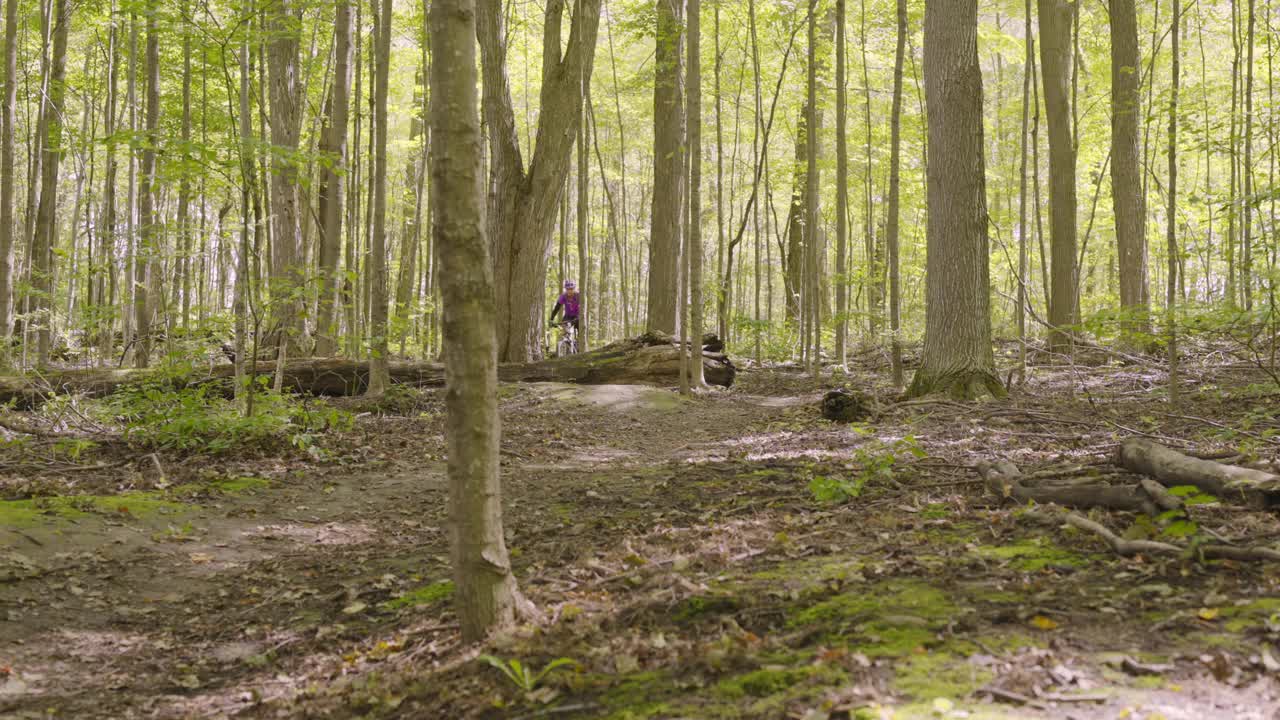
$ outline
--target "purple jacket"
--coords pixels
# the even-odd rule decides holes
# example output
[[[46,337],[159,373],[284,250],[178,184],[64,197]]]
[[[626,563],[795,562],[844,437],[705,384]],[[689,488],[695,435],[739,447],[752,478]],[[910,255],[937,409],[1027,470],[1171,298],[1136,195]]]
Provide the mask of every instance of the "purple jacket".
[[[551,316],[552,321],[562,309],[564,320],[572,320],[579,317],[581,295],[576,293],[570,297],[567,293],[562,293],[557,300]]]

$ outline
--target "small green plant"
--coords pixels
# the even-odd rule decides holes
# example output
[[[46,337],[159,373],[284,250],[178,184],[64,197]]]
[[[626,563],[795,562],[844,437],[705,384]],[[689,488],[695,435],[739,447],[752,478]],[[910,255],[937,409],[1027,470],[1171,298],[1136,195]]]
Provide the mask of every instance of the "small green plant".
[[[180,450],[213,454],[249,448],[267,450],[289,447],[315,454],[319,435],[325,432],[349,429],[354,422],[351,415],[325,404],[309,403],[294,396],[266,391],[256,396],[253,414],[246,416],[242,405],[226,397],[221,388],[213,384],[183,385],[172,380],[161,379],[124,389],[102,402],[102,413],[124,425],[125,437],[131,442],[147,448]]]
[[[835,504],[846,502],[859,496],[868,484],[896,482],[896,473],[904,457],[924,458],[928,456],[914,436],[910,435],[891,441],[886,441],[872,437],[873,429],[868,425],[856,424],[852,426],[853,432],[870,439],[854,451],[852,459],[858,469],[851,479],[813,475],[809,483],[809,489],[818,503]]]
[[[575,660],[564,657],[553,660],[537,672],[516,658],[504,661],[488,654],[479,656],[479,659],[497,669],[523,692],[532,693],[548,675],[557,669],[579,665]]]

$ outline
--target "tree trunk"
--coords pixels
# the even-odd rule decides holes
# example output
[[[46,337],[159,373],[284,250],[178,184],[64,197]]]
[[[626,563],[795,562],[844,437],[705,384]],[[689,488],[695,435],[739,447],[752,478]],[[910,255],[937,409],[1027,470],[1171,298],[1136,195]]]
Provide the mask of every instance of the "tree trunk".
[[[335,308],[340,283],[338,269],[342,245],[346,172],[348,165],[346,156],[349,100],[351,77],[351,17],[349,0],[338,0],[335,11],[335,72],[328,105],[330,110],[322,133],[321,150],[329,159],[322,164],[318,207],[321,226],[318,253],[319,296],[316,325],[316,356],[328,356],[337,352],[338,323]]]
[[[273,307],[271,332],[274,336],[278,352],[298,355],[303,346],[305,307],[301,297],[301,290],[305,281],[299,227],[299,203],[300,181],[297,163],[293,156],[298,151],[302,107],[299,50],[302,11],[298,0],[275,0],[266,5],[270,109],[269,118],[271,142],[275,147],[271,155],[270,205],[271,209],[271,269],[270,296]]]
[[[1050,159],[1050,214],[1051,292],[1049,314],[1051,350],[1063,354],[1070,351],[1071,328],[1076,324],[1078,315],[1076,252],[1077,209],[1076,182],[1076,154],[1074,145],[1070,88],[1072,57],[1072,3],[1067,0],[1038,0],[1041,60],[1048,120]]]
[[[374,108],[373,126],[374,136],[372,199],[372,230],[369,256],[371,289],[370,296],[370,378],[368,394],[372,396],[381,395],[390,384],[387,368],[388,356],[388,285],[387,230],[386,213],[388,189],[387,184],[387,155],[388,93],[392,19],[392,0],[381,0],[381,8],[376,17]]]
[[[55,22],[52,39],[52,53],[48,86],[43,102],[40,133],[42,144],[41,183],[31,261],[35,303],[34,309],[38,316],[38,363],[43,366],[48,364],[51,346],[52,320],[53,262],[54,242],[57,235],[57,191],[59,167],[64,151],[62,134],[63,130],[65,84],[65,64],[71,8],[70,0],[54,0]]]
[[[677,296],[683,208],[685,121],[685,112],[683,92],[683,0],[657,0],[657,40],[655,60],[654,111],[654,186],[651,209],[648,288],[648,329],[669,333],[677,333]]]
[[[158,7],[153,4],[147,11],[147,33],[144,63],[145,85],[144,131],[146,139],[142,153],[141,164],[142,186],[139,200],[140,232],[134,264],[134,307],[136,336],[135,367],[144,368],[149,366],[152,349],[153,285],[159,280],[154,277],[158,269],[157,257],[160,251],[160,222],[157,208],[158,186],[156,150],[159,143],[159,39],[156,18]]]
[[[689,207],[686,251],[689,255],[688,292],[690,316],[689,338],[701,338],[704,332],[702,275],[703,271],[702,208],[701,184],[702,180],[702,138],[700,12],[700,0],[688,0],[688,53],[689,61],[688,84],[688,146],[690,172],[689,179]],[[689,381],[693,388],[701,388],[705,383],[702,362],[691,362]]]
[[[1176,310],[1178,267],[1178,245],[1176,233],[1178,180],[1177,153],[1178,99],[1180,76],[1180,44],[1179,40],[1181,17],[1180,0],[1173,0],[1172,37],[1172,57],[1168,131],[1168,203],[1166,237],[1167,244],[1166,331],[1167,338],[1169,397],[1170,406],[1178,405],[1180,392],[1179,384]]]
[[[1110,0],[1112,71],[1112,154],[1111,177],[1116,229],[1121,309],[1124,313],[1125,328],[1141,333],[1148,332],[1150,327],[1147,315],[1149,308],[1147,273],[1146,213],[1139,144],[1140,92],[1141,70],[1134,0]]]
[[[977,0],[957,0],[945,3],[928,3],[925,14],[924,70],[928,119],[927,249],[926,328],[922,359],[908,394],[915,397],[939,392],[966,399],[989,393],[1000,394],[1004,391],[995,373],[991,337],[981,71],[977,49]]]
[[[17,32],[18,0],[7,0],[5,4],[4,79],[4,99],[0,114],[0,338],[7,349],[12,330],[13,252],[15,170],[15,112],[17,83],[17,59],[18,47]],[[7,362],[7,350],[3,359]],[[114,28],[111,35],[114,40]]]
[[[846,10],[847,0],[836,0],[836,66],[835,70],[836,100],[836,295],[835,364],[843,367],[846,357],[847,310],[846,251],[848,240],[848,160],[847,137],[846,24]],[[865,0],[863,14],[863,26],[865,31]]]
[[[444,352],[447,369],[446,407],[453,567],[457,590],[455,600],[464,641],[479,641],[495,629],[514,623],[518,592],[504,541],[499,468],[500,424],[497,406],[497,349],[493,280],[481,200],[481,136],[476,104],[475,0],[436,0],[430,4],[431,46],[438,55],[451,61],[434,63],[431,70],[431,95],[450,100],[431,104],[432,135],[437,144],[431,159],[434,216],[433,224],[444,307]],[[390,0],[385,0],[390,30]]]
[[[503,4],[497,0],[480,0],[477,7],[477,26],[483,69],[483,112],[489,143],[489,190],[486,225],[491,245],[498,312],[498,354],[503,361],[521,361],[541,355],[546,264],[549,258],[553,228],[568,172],[574,141],[573,127],[583,102],[583,78],[590,78],[600,14],[600,0],[584,0],[576,4],[570,36],[562,51],[561,28],[565,0],[552,0],[546,5],[543,44],[543,76],[540,113],[532,157],[526,170],[520,155],[506,67],[507,42]]]
[[[901,151],[901,121],[905,44],[908,31],[908,15],[906,0],[897,0],[896,5],[897,38],[896,42],[891,117],[891,137],[888,206],[886,222],[886,240],[888,259],[889,287],[889,317],[891,333],[891,363],[893,383],[896,388],[901,388],[904,384],[901,338],[901,300],[899,250],[900,179]]]

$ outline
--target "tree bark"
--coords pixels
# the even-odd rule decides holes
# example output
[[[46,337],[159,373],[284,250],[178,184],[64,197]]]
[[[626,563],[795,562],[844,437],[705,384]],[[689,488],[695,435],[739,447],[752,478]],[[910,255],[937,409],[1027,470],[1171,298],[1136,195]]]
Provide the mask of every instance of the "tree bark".
[[[835,361],[838,366],[843,366],[846,358],[847,309],[846,252],[848,241],[848,158],[847,141],[846,10],[847,0],[836,0],[836,66],[835,70],[836,98],[836,314],[835,341]],[[862,14],[865,42],[865,1]]]
[[[572,130],[583,101],[583,78],[590,78],[600,14],[600,0],[582,0],[576,4],[570,36],[562,52],[561,29],[564,0],[550,0],[545,9],[541,106],[533,154],[526,170],[520,155],[506,67],[507,40],[503,4],[498,0],[480,0],[477,5],[477,26],[483,70],[483,114],[489,141],[489,191],[486,222],[495,270],[499,358],[504,361],[525,361],[541,354],[545,274],[556,216],[568,171],[575,138]]]
[[[52,324],[53,259],[54,243],[57,236],[57,191],[60,162],[65,151],[63,145],[63,128],[65,85],[65,65],[71,9],[70,0],[54,0],[54,23],[49,81],[43,102],[39,132],[42,142],[41,182],[31,260],[34,299],[33,308],[37,315],[38,335],[37,345],[38,363],[42,366],[48,364],[51,346]]]
[[[5,4],[4,75],[4,99],[0,114],[0,337],[7,348],[12,331],[13,248],[15,167],[15,108],[17,101],[17,55],[18,49],[17,32],[18,0],[8,0]]]
[[[293,155],[298,151],[302,108],[299,49],[302,10],[298,0],[275,0],[266,5],[270,111],[269,116],[271,144],[276,148],[271,154],[270,204],[271,208],[271,264],[270,295],[273,307],[271,332],[275,335],[278,352],[297,355],[303,347],[305,307],[300,294],[304,283],[299,225],[299,171]]]
[[[703,334],[703,298],[702,275],[703,271],[702,206],[701,186],[702,180],[702,128],[701,85],[700,0],[688,0],[688,53],[689,61],[688,84],[688,106],[689,200],[688,229],[685,252],[689,253],[688,293],[690,308],[689,338],[701,338]],[[689,381],[693,388],[701,388],[705,383],[702,362],[691,362]]]
[[[1141,115],[1140,90],[1141,70],[1136,17],[1135,0],[1111,0],[1112,154],[1111,177],[1115,219],[1119,270],[1120,304],[1125,316],[1125,329],[1142,333],[1148,332],[1150,327],[1147,270],[1146,211],[1139,144],[1139,119]]]
[[[156,18],[158,7],[154,2],[147,10],[147,33],[144,63],[145,85],[144,131],[146,139],[141,158],[142,187],[139,199],[140,235],[134,261],[134,316],[136,335],[134,354],[135,368],[145,368],[149,366],[152,349],[153,286],[158,268],[157,257],[160,251],[160,224],[157,202],[158,191],[156,150],[159,143],[159,39]]]
[[[1076,252],[1077,217],[1076,162],[1072,124],[1071,92],[1072,28],[1073,4],[1067,0],[1038,0],[1041,60],[1048,125],[1050,157],[1050,215],[1051,292],[1049,312],[1050,346],[1055,353],[1070,352],[1071,329],[1077,322],[1078,314]]]
[[[381,0],[381,8],[377,15],[377,29],[375,47],[374,117],[372,122],[374,131],[372,231],[369,256],[371,289],[370,296],[370,380],[367,392],[374,397],[383,393],[390,383],[388,371],[388,295],[387,220],[387,112],[392,19],[392,0]]]
[[[319,289],[316,326],[316,356],[328,356],[337,352],[338,321],[335,310],[340,282],[338,272],[342,243],[347,161],[347,136],[351,70],[351,16],[349,0],[338,0],[335,11],[335,71],[328,105],[330,110],[322,132],[321,150],[327,157],[327,162],[322,164],[318,204],[320,227],[318,259]]]
[[[677,299],[683,208],[683,189],[685,178],[685,112],[683,92],[683,0],[657,0],[657,35],[655,60],[654,109],[654,185],[651,208],[648,289],[648,329],[669,333],[677,333]]]
[[[995,373],[991,340],[989,272],[982,101],[982,78],[977,49],[977,0],[957,0],[945,3],[928,3],[925,15],[924,71],[928,120],[927,247],[926,327],[923,357],[908,394],[915,396],[941,392],[963,399],[1004,392]]]
[[[431,44],[438,56],[451,61],[434,63],[431,70],[431,94],[449,101],[431,103],[432,136],[438,141],[431,159],[434,216],[433,223],[443,301],[444,353],[447,369],[446,407],[453,565],[456,588],[455,603],[465,641],[479,641],[495,629],[514,623],[518,592],[504,540],[499,467],[500,423],[497,407],[497,359],[493,271],[486,242],[481,187],[481,136],[477,105],[475,0],[436,0],[430,4]],[[390,0],[385,1],[389,27]]]
[[[891,333],[891,367],[894,386],[900,389],[904,384],[901,333],[901,300],[899,250],[900,179],[901,151],[901,121],[905,44],[908,31],[908,14],[906,0],[897,0],[896,5],[897,38],[896,42],[891,117],[891,138],[888,203],[885,238],[888,257],[889,289],[889,318]]]

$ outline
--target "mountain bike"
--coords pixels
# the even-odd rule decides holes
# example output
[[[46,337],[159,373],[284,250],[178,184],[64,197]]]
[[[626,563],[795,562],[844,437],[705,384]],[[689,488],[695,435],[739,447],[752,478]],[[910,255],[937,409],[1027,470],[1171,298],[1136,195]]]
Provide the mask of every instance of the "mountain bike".
[[[560,336],[557,344],[556,357],[564,357],[568,355],[575,354],[579,352],[577,337],[577,330],[571,322],[563,322],[559,324],[560,330]]]

